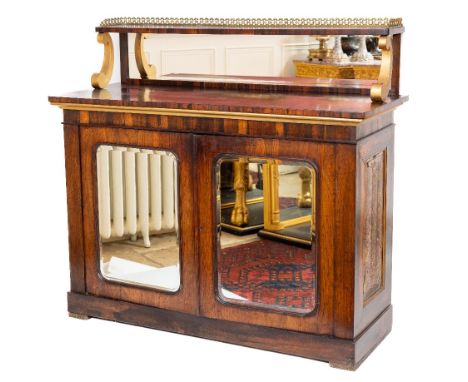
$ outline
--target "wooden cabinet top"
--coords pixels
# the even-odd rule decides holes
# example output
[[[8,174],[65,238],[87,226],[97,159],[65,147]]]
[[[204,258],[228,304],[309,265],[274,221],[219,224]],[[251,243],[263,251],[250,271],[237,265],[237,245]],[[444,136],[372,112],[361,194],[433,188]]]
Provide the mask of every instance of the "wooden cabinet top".
[[[159,86],[141,86],[113,84],[106,89],[98,90],[84,90],[57,97],[53,96],[49,98],[50,102],[66,109],[103,111],[122,111],[147,113],[156,112],[172,112],[179,115],[196,116],[202,117],[208,114],[212,117],[217,115],[222,118],[229,113],[237,114],[239,118],[262,117],[272,119],[277,118],[279,122],[298,122],[298,118],[303,120],[303,124],[318,122],[311,117],[353,119],[357,123],[362,120],[390,110],[406,101],[407,97],[391,97],[382,103],[373,103],[369,97],[364,95],[335,95],[245,91],[210,89],[199,89],[187,87]]]

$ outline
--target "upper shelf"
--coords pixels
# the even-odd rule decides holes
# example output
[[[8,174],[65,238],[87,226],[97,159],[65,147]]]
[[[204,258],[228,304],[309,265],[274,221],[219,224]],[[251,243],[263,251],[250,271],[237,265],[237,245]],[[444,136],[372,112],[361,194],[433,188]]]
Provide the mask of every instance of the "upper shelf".
[[[96,27],[96,32],[141,33],[211,34],[294,35],[388,35],[401,34],[404,30],[401,18],[163,18],[141,17],[124,17],[122,18],[109,18],[102,21],[100,26]]]
[[[336,65],[351,59],[342,51],[341,40],[346,35],[361,35],[357,57],[351,57],[355,62],[367,60],[366,36],[377,37],[380,66],[378,77],[372,84],[361,80],[351,83],[344,81],[336,81],[322,85],[323,81],[310,83],[300,87],[298,81],[286,82],[280,77],[274,78],[249,78],[237,79],[208,76],[203,79],[184,78],[170,79],[170,84],[177,86],[185,86],[189,83],[194,87],[273,91],[292,91],[307,92],[313,90],[322,95],[325,90],[332,94],[368,94],[374,102],[384,102],[388,96],[399,97],[400,52],[401,34],[404,30],[401,18],[221,18],[113,18],[105,19],[96,29],[98,42],[104,44],[104,56],[101,72],[92,74],[92,86],[97,89],[106,88],[112,77],[114,57],[114,49],[110,32],[119,33],[121,84],[159,86],[163,76],[157,69],[155,64],[150,64],[143,42],[152,34],[164,33],[183,34],[282,35],[329,36],[334,35],[334,46],[330,49],[326,38],[319,38],[319,47],[312,50],[310,42],[302,47],[309,46],[309,59],[327,60]],[[134,57],[141,79],[130,78],[129,42],[133,37],[128,34],[134,33]]]

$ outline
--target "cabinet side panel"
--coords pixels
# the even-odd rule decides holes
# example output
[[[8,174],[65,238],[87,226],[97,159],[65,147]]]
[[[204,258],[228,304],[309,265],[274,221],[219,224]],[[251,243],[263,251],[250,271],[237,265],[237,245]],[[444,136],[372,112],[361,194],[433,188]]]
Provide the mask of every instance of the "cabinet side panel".
[[[76,125],[64,124],[65,159],[67,195],[68,217],[69,243],[70,278],[71,278],[71,291],[84,293],[86,291],[83,243],[82,199],[81,178],[80,153],[80,148],[79,127]]]
[[[362,211],[361,220],[362,232],[360,242],[361,251],[362,285],[364,305],[366,305],[372,297],[380,292],[384,286],[385,233],[385,199],[386,169],[386,159],[387,153],[385,149],[374,156],[368,159],[360,161],[362,176]]]
[[[357,335],[364,329],[384,310],[391,304],[391,250],[393,195],[393,146],[394,128],[393,123],[381,131],[361,141],[358,146],[357,159],[356,233],[357,237],[356,244],[355,315],[355,335]]]

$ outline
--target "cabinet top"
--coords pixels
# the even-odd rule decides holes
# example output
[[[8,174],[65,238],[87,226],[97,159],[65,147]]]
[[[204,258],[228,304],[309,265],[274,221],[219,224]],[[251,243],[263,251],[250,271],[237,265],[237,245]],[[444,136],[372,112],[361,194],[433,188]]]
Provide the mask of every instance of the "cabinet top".
[[[305,35],[390,35],[402,33],[404,29],[401,18],[170,18],[148,17],[121,17],[117,18],[108,18],[102,21],[96,29],[97,32],[142,33],[171,33],[194,34],[228,34]]]
[[[79,91],[62,96],[55,96],[49,97],[49,101],[53,104],[68,110],[75,110],[168,115],[215,118],[222,118],[312,124],[320,123],[324,124],[357,125],[366,119],[391,110],[406,101],[407,97],[390,97],[382,103],[373,103],[368,96],[360,95],[341,95],[297,94],[291,93],[243,91],[210,89],[196,89],[187,87],[151,86],[112,84],[107,89]]]

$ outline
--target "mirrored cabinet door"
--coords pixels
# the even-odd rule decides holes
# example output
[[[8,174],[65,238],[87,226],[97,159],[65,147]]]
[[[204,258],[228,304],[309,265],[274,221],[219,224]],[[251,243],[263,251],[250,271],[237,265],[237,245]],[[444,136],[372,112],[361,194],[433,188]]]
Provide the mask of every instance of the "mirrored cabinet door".
[[[212,318],[291,330],[329,334],[333,329],[330,324],[333,311],[332,296],[325,291],[334,282],[332,273],[323,272],[333,258],[333,245],[329,240],[333,227],[329,219],[321,219],[323,211],[330,211],[334,191],[332,183],[320,183],[321,175],[333,176],[335,168],[330,162],[333,152],[308,142],[244,138],[200,136],[197,140],[198,166],[197,176],[200,180],[197,187],[199,212],[200,294],[200,310],[202,315]]]
[[[198,310],[198,295],[193,293],[197,288],[198,261],[195,254],[193,201],[192,136],[183,134],[140,131],[136,134],[127,134],[125,129],[102,128],[94,130],[83,129],[81,133],[84,198],[83,203],[86,251],[85,258],[87,289],[94,294],[141,304],[193,313]]]

